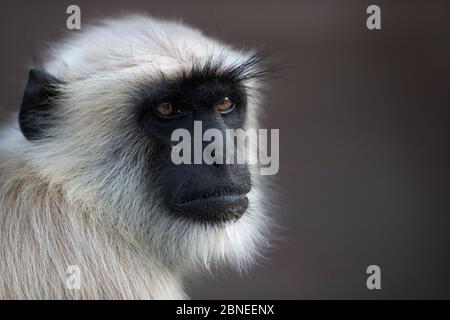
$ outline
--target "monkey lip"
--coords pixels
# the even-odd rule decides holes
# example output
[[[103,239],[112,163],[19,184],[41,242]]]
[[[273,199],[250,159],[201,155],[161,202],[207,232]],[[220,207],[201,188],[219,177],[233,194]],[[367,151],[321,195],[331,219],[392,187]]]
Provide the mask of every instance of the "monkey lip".
[[[191,218],[198,221],[214,223],[235,220],[240,218],[248,208],[249,202],[246,194],[225,195],[211,194],[212,195],[202,196],[184,201],[176,205],[179,212],[183,213],[183,215],[187,215]]]

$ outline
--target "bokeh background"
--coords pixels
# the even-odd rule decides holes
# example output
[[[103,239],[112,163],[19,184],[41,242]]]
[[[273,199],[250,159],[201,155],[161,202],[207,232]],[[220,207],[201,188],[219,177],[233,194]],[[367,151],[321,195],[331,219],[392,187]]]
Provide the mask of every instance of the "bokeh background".
[[[139,12],[167,18],[178,18],[232,44],[267,48],[275,60],[286,66],[281,77],[272,82],[272,92],[266,105],[267,115],[264,127],[280,129],[280,171],[277,178],[282,199],[274,212],[283,228],[277,246],[249,274],[242,276],[226,271],[189,282],[188,291],[192,298],[300,299],[395,298],[450,298],[450,144],[450,1],[319,1],[315,0],[303,1],[172,1],[30,1],[14,0],[0,3],[0,71],[0,118],[5,119],[10,111],[17,110],[28,68],[44,43],[54,41],[72,32],[65,29],[66,6],[77,3],[82,9],[82,23],[127,12]],[[366,7],[371,4],[380,5],[382,12],[382,30],[372,32],[366,28]],[[366,267],[372,264],[380,265],[382,272],[382,290],[369,291],[366,287]]]

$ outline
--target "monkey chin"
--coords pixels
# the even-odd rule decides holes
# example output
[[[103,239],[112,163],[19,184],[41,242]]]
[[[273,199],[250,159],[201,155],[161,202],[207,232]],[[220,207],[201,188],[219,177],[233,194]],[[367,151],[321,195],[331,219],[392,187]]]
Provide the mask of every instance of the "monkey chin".
[[[178,215],[189,219],[196,222],[211,225],[221,225],[238,220],[247,211],[249,203],[248,197],[244,194],[234,195],[216,195],[212,194],[210,195],[202,196],[183,201],[175,206],[175,211]]]

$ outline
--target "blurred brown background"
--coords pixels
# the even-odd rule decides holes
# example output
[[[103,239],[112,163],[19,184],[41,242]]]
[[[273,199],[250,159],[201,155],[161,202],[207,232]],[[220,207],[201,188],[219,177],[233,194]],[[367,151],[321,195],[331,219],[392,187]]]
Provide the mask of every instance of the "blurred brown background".
[[[0,116],[4,119],[8,111],[17,110],[28,67],[40,44],[58,39],[71,32],[65,29],[66,7],[70,4],[80,4],[83,24],[98,17],[116,15],[122,12],[145,12],[159,17],[180,18],[212,35],[236,45],[263,46],[280,62],[289,66],[281,78],[274,81],[270,100],[267,104],[266,128],[280,128],[281,161],[278,179],[283,199],[276,213],[284,229],[281,240],[269,256],[249,274],[242,277],[229,272],[221,272],[213,278],[206,276],[190,285],[188,291],[193,298],[272,298],[276,299],[331,298],[450,298],[450,155],[449,151],[450,89],[450,1],[261,1],[91,1],[15,1],[0,4],[1,71]],[[380,5],[382,12],[382,31],[371,31],[366,28],[366,7],[371,4]],[[369,291],[366,287],[366,267],[371,264],[380,265],[382,272],[382,290]]]

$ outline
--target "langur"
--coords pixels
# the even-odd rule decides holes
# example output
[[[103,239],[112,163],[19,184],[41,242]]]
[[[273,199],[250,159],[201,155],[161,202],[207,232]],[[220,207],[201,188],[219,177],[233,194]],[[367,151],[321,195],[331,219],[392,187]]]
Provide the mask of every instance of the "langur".
[[[263,179],[248,164],[173,164],[171,132],[180,127],[192,131],[194,121],[202,121],[203,129],[257,128],[264,83],[269,71],[263,55],[257,52],[238,50],[204,35],[199,31],[179,22],[165,21],[143,16],[126,16],[89,26],[60,43],[52,45],[39,67],[31,66],[17,119],[2,130],[0,144],[0,299],[187,299],[182,280],[189,274],[221,265],[228,265],[240,270],[246,270],[267,245],[271,220],[264,209]],[[79,288],[68,287],[68,269],[71,265],[79,268]]]

